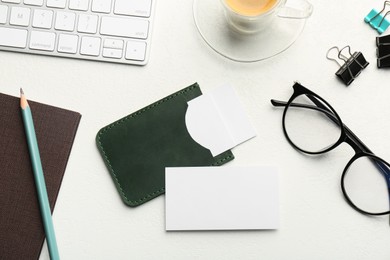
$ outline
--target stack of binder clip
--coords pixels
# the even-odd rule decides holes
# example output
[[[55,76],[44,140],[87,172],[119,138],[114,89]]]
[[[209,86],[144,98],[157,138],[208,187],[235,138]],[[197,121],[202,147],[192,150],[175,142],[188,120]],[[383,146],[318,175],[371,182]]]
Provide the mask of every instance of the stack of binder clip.
[[[388,36],[376,37],[377,53],[377,67],[379,68],[390,67],[390,35],[386,35]]]

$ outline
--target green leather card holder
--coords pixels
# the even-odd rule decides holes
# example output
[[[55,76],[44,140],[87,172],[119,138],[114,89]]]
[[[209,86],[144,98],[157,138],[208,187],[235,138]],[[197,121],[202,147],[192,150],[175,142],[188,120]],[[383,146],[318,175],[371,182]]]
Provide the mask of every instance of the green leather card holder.
[[[230,150],[216,156],[212,155],[209,149],[202,146],[192,139],[186,127],[185,117],[188,106],[187,102],[203,94],[196,83],[116,121],[101,129],[96,136],[97,146],[118,190],[121,197],[125,204],[134,207],[144,203],[164,193],[165,189],[165,167],[214,166],[219,166],[235,158]]]

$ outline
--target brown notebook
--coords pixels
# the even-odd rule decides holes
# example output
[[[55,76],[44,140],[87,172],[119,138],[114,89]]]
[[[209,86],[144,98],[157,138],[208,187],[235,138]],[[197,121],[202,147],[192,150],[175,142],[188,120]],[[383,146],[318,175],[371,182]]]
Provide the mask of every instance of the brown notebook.
[[[0,259],[38,259],[45,237],[30,160],[20,109],[20,98],[6,95],[0,93]],[[38,143],[51,210],[53,210],[65,170],[75,136],[81,116],[79,113],[35,102],[28,100],[32,112]]]

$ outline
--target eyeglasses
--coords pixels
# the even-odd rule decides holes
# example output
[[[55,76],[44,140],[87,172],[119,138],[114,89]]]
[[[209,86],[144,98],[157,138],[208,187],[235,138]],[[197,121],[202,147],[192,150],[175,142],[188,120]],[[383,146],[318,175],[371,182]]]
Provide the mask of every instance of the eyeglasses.
[[[341,189],[344,196],[349,205],[360,213],[371,215],[381,215],[390,214],[390,204],[389,200],[390,190],[390,164],[376,155],[344,124],[339,116],[330,104],[318,95],[296,82],[293,86],[294,92],[288,102],[284,102],[275,100],[271,100],[272,104],[277,107],[285,107],[282,120],[284,134],[290,144],[296,149],[304,153],[313,155],[326,153],[332,150],[344,142],[350,145],[356,153],[346,165],[341,176]]]

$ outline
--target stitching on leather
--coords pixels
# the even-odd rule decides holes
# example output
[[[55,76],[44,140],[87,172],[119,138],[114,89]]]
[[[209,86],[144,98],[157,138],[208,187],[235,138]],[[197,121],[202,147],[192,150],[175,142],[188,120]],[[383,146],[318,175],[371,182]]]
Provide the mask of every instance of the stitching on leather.
[[[218,166],[231,159],[233,159],[233,156],[231,155],[226,156],[228,157],[222,158],[211,165],[214,166]]]
[[[195,89],[199,85],[195,83],[191,86],[167,97],[148,106],[121,119],[105,127],[99,132],[98,137],[98,143],[100,148],[109,167],[110,171],[114,177],[115,181],[119,188],[120,192],[125,200],[130,203],[141,203],[148,199],[165,191],[165,187],[159,189],[151,193],[147,194],[143,198],[136,200],[129,200],[126,195],[118,179],[109,159],[107,155],[101,142],[101,137],[104,133],[113,128],[127,121],[128,120],[140,115],[147,111],[156,107],[176,97],[184,94]],[[228,157],[222,158],[211,165],[213,166],[220,165],[224,162],[228,160],[234,158],[230,155],[226,156]]]

